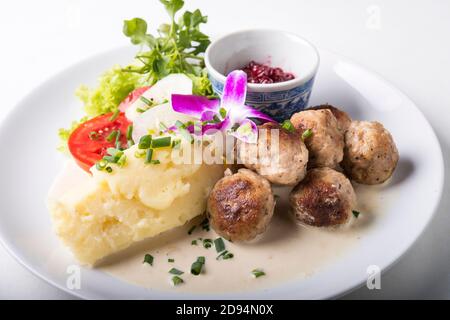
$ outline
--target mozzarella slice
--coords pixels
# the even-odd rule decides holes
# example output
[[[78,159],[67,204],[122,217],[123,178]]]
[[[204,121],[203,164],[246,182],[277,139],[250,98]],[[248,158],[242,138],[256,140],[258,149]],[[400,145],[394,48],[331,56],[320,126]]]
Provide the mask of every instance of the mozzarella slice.
[[[147,109],[148,105],[144,101],[146,100],[151,101],[156,104],[161,104],[167,101],[170,101],[172,94],[192,94],[193,86],[192,80],[187,76],[183,74],[171,74],[156,83],[143,94],[144,99],[137,99],[125,112],[126,116],[129,120],[133,122],[144,114],[139,112],[136,110],[143,109]]]
[[[165,103],[154,107],[141,114],[133,123],[133,140],[137,143],[143,135],[150,134],[158,134],[162,127],[169,127],[175,124],[177,120],[178,120],[184,123],[188,121],[193,121],[195,119],[187,115],[180,113],[174,111],[169,103]]]

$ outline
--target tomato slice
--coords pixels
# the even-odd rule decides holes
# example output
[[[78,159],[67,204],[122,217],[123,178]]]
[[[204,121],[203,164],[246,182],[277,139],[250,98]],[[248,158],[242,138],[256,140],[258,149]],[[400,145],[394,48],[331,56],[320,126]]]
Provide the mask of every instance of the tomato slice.
[[[131,104],[132,104],[146,91],[151,87],[149,86],[145,86],[136,89],[129,94],[120,104],[119,106],[119,110],[122,112],[125,112]]]
[[[128,121],[123,112],[121,112],[112,122],[111,120],[113,113],[98,116],[83,123],[76,129],[73,132],[69,138],[68,143],[69,150],[79,166],[86,171],[90,173],[89,169],[107,153],[107,148],[116,146],[116,139],[112,139],[112,141],[107,141],[107,137],[115,130],[120,130],[120,137],[119,139],[121,148],[127,148],[127,140],[126,136],[127,130],[131,122]]]

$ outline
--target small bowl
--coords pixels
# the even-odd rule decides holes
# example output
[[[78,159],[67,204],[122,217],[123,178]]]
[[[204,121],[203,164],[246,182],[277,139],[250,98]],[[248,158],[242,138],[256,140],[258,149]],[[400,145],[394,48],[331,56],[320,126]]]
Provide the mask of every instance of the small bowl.
[[[262,29],[240,31],[226,35],[215,40],[207,49],[205,55],[205,63],[214,91],[221,97],[226,76],[230,72],[237,69],[241,69],[251,61],[266,64],[272,67],[281,67],[284,71],[293,73],[295,78],[288,81],[269,84],[258,84],[248,83],[248,89],[246,103],[260,110],[280,122],[291,117],[295,113],[302,110],[307,106],[319,64],[319,55],[317,49],[308,41],[294,34],[282,31]]]

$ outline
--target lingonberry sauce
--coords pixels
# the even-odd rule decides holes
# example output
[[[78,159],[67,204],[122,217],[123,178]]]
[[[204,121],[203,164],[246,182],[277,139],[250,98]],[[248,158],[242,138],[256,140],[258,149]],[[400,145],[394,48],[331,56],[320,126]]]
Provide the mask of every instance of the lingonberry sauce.
[[[267,65],[258,63],[252,60],[249,64],[242,69],[247,75],[247,82],[250,83],[267,84],[287,81],[295,78],[293,74],[289,72],[285,72],[283,69],[278,67],[274,68]]]

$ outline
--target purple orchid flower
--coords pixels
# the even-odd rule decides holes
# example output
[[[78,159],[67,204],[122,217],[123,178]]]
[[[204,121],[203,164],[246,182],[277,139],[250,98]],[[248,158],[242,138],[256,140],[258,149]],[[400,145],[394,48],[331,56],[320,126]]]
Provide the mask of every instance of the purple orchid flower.
[[[226,79],[223,91],[222,99],[210,100],[202,96],[173,94],[171,100],[174,111],[186,114],[198,119],[204,123],[202,127],[202,132],[211,129],[217,129],[228,133],[245,142],[252,143],[256,143],[258,135],[258,130],[256,125],[250,118],[256,118],[264,122],[275,122],[273,119],[261,112],[245,104],[247,89],[247,77],[246,73],[240,70],[235,70],[230,73]]]

